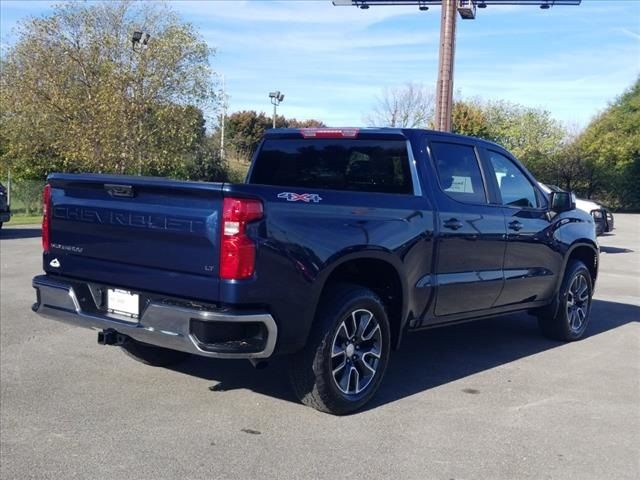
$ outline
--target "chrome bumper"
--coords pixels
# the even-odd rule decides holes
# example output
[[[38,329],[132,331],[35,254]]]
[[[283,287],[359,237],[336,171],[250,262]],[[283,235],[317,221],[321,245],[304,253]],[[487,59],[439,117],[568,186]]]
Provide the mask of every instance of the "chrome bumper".
[[[37,301],[32,308],[38,314],[48,318],[83,327],[98,330],[112,329],[137,341],[156,346],[208,357],[234,359],[242,358],[251,359],[269,358],[275,349],[277,334],[277,326],[272,316],[267,313],[244,313],[195,309],[172,304],[149,302],[137,323],[114,314],[108,314],[101,311],[91,311],[83,310],[76,291],[71,283],[44,275],[33,278],[33,286],[37,292]],[[263,324],[267,333],[262,347],[259,351],[243,352],[216,351],[198,340],[191,332],[192,320],[203,322],[222,322],[226,323],[247,322]]]

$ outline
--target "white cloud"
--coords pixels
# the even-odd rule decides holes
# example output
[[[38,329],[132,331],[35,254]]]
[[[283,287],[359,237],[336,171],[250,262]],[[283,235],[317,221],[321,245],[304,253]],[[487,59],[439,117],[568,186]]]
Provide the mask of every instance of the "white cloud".
[[[640,33],[632,31],[632,30],[625,28],[620,28],[619,31],[625,35],[629,36],[631,38],[636,40],[640,40]]]
[[[414,7],[375,7],[365,10],[349,7],[334,7],[329,0],[305,1],[238,1],[174,1],[170,2],[185,20],[194,23],[209,45],[219,50],[212,60],[213,68],[226,74],[231,109],[253,109],[270,111],[267,93],[275,88],[285,91],[286,97],[280,111],[288,116],[320,119],[332,125],[357,125],[383,87],[413,82],[435,85],[439,38],[439,7],[424,14]],[[585,0],[580,7],[555,7],[545,12],[535,7],[493,6],[479,11],[476,21],[459,21],[456,58],[456,89],[465,94],[507,100],[548,109],[558,118],[583,124],[634,81],[640,71],[640,1],[594,2]],[[5,39],[6,31],[18,18],[47,11],[54,2],[15,1],[1,0],[3,47],[12,40]]]

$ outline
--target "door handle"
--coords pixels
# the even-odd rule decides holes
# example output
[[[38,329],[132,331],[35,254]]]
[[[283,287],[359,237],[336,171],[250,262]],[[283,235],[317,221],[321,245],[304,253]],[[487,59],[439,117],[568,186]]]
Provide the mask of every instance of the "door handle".
[[[523,228],[523,224],[520,222],[516,220],[509,223],[509,229],[517,231],[521,230]]]
[[[456,230],[457,230],[463,227],[463,224],[455,218],[452,218],[443,223],[444,227],[449,229]]]

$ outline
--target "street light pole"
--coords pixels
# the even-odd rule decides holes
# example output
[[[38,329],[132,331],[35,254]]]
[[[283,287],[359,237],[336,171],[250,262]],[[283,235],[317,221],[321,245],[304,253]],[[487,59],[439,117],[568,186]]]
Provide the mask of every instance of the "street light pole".
[[[138,175],[142,175],[143,165],[141,143],[143,126],[142,121],[142,110],[144,98],[141,91],[136,92],[136,84],[134,83],[132,90],[132,95],[135,108],[136,106],[137,126],[137,146]],[[150,34],[140,31],[134,31],[131,38],[132,51],[141,55],[148,45]],[[140,82],[139,75],[136,75],[136,82],[140,91],[142,88],[142,83]],[[136,74],[138,69],[136,68]]]
[[[226,116],[227,102],[225,88],[225,77],[223,73],[222,78],[222,99],[223,103],[222,107],[221,124],[221,134],[220,155],[220,159],[224,159],[225,154],[224,150],[225,132],[225,124]]]
[[[279,91],[269,92],[269,97],[273,106],[273,120],[272,124],[274,129],[276,128],[277,106],[284,100],[284,94],[283,94]]]
[[[272,124],[272,128],[276,129],[276,123],[277,107],[276,103],[272,102],[273,104],[273,113]]]
[[[456,0],[442,0],[438,77],[437,83],[436,102],[436,130],[446,132],[451,132],[452,120],[453,88],[455,48],[456,36]]]

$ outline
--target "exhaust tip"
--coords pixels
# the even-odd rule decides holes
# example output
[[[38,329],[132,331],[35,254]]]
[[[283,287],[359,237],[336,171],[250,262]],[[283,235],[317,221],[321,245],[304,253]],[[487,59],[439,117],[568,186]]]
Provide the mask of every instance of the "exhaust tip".
[[[264,360],[256,359],[249,359],[249,361],[253,367],[257,370],[261,370],[265,369],[268,365],[268,361]]]

